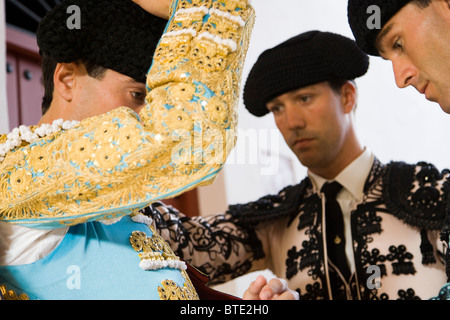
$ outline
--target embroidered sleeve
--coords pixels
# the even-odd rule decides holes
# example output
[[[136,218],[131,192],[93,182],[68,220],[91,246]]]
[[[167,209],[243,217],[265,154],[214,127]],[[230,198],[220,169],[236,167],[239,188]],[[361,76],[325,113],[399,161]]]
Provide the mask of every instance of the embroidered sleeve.
[[[304,190],[309,184],[309,180],[305,179],[301,184],[284,188],[276,195],[265,196],[256,201],[245,204],[229,206],[225,213],[207,217],[187,217],[176,210],[161,203],[155,203],[145,209],[145,213],[154,219],[158,231],[164,239],[170,243],[176,254],[211,277],[211,284],[221,283],[253,271],[270,268],[271,264],[269,248],[270,231],[274,221],[279,221],[280,218],[286,218],[286,221],[297,214]]]
[[[236,114],[242,69],[254,19],[254,12],[246,0],[175,0],[167,27],[157,48],[147,79],[147,103],[139,115],[128,108],[121,107],[102,115],[83,120],[73,128],[52,133],[34,142],[8,152],[0,166],[0,219],[32,227],[53,228],[101,219],[111,219],[145,207],[156,200],[174,196],[202,184],[210,183],[221,168],[228,154],[234,146],[236,137]]]
[[[154,219],[157,230],[168,243],[177,255],[210,277],[209,285],[221,283],[258,269],[264,268],[264,263],[262,259],[264,255],[262,244],[258,238],[254,229],[241,227],[232,216],[228,213],[207,217],[187,217],[173,208],[158,202],[144,209],[144,213]]]

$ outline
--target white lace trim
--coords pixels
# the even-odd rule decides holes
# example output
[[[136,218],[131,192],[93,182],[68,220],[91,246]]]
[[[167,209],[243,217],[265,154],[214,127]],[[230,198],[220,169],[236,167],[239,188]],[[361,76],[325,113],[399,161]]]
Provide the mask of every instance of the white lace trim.
[[[65,121],[62,119],[54,120],[52,124],[43,124],[35,129],[34,132],[28,126],[22,125],[17,128],[15,128],[7,135],[7,139],[5,143],[0,144],[0,162],[2,162],[7,153],[21,145],[23,141],[27,142],[30,144],[35,142],[39,139],[56,132],[73,128],[80,121]]]

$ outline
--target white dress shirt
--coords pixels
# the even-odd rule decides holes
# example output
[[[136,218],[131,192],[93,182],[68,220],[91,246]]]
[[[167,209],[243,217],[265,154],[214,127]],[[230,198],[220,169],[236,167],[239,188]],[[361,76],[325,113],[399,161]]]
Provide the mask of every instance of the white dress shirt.
[[[29,228],[9,223],[0,221],[0,265],[19,265],[32,263],[44,257],[57,247],[66,234],[68,227],[46,230]]]
[[[348,260],[350,269],[353,274],[355,267],[352,245],[352,241],[350,217],[351,213],[363,199],[364,193],[364,186],[373,164],[374,157],[371,151],[366,147],[360,156],[359,156],[337,175],[333,181],[339,182],[343,188],[338,194],[336,199],[340,206],[343,214],[345,231],[347,260]],[[328,180],[313,173],[308,170],[308,174],[317,193]]]

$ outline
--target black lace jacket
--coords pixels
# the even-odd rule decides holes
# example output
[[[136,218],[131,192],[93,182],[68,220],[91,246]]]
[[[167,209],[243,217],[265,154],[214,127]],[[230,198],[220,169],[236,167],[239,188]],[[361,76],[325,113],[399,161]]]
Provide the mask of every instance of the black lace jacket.
[[[146,208],[145,213],[153,217],[158,230],[179,256],[210,276],[212,285],[221,283],[252,271],[269,268],[276,276],[287,279],[290,288],[298,291],[302,299],[428,299],[438,294],[439,290],[447,281],[444,264],[443,243],[439,238],[445,219],[446,196],[449,190],[447,170],[440,172],[432,165],[424,162],[412,165],[401,162],[392,162],[383,166],[376,158],[365,184],[364,199],[351,214],[352,239],[355,271],[349,280],[345,281],[324,255],[324,240],[322,232],[322,195],[314,191],[310,179],[306,178],[298,185],[286,187],[276,195],[266,196],[254,202],[229,206],[226,213],[208,217],[187,217],[170,207],[158,202]]]

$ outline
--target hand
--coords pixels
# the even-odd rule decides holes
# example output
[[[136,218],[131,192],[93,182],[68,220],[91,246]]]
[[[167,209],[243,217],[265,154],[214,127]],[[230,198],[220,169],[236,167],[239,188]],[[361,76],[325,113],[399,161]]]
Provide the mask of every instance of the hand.
[[[161,18],[168,19],[169,17],[169,11],[172,0],[131,0],[140,6],[145,10],[150,13]]]
[[[267,282],[267,280],[264,276],[260,275],[250,285],[248,289],[244,292],[243,299],[246,300],[299,300],[299,296],[298,292],[289,289],[287,284],[285,280],[278,278],[274,278]]]

